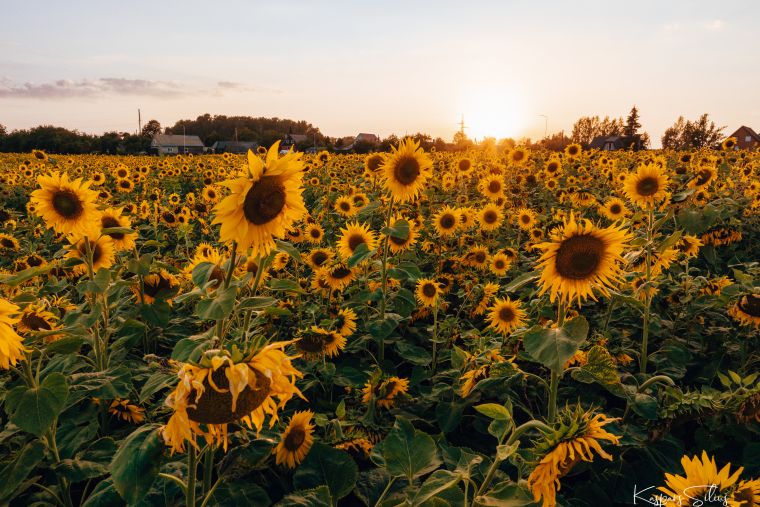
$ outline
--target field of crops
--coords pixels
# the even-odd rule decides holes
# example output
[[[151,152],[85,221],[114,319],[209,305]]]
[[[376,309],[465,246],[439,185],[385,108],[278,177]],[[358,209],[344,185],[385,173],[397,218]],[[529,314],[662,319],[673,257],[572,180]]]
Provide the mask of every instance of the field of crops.
[[[760,385],[758,381],[760,310],[760,155],[731,149],[695,151],[598,152],[571,145],[562,153],[488,148],[462,153],[425,152],[408,139],[390,153],[365,155],[278,153],[278,145],[246,155],[146,157],[0,153],[0,505],[46,506],[181,505],[322,506],[725,505],[744,507],[760,505]]]

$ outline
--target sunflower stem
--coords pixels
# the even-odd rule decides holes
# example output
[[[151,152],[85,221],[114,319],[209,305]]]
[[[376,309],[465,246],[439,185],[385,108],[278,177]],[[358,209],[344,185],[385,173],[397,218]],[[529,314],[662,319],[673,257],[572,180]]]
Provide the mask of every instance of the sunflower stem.
[[[437,294],[436,297],[436,301],[434,305],[434,319],[433,328],[432,351],[432,373],[435,374],[437,367],[437,345],[438,323],[438,307]]]
[[[214,447],[212,444],[208,444],[204,457],[203,482],[203,492],[207,497],[210,493],[212,485],[212,480],[214,464]]]
[[[652,275],[652,265],[653,217],[654,210],[651,206],[648,213],[648,220],[646,248],[645,257],[646,255],[646,271],[645,308],[643,320],[642,341],[641,347],[640,368],[640,373],[646,373],[648,356],[648,344],[651,310],[651,305],[652,299],[650,286]]]
[[[383,500],[390,490],[391,487],[397,478],[398,477],[392,477],[391,478],[375,504],[375,507],[381,505],[382,500]]]
[[[197,459],[195,447],[189,445],[187,460],[187,474],[188,474],[186,490],[186,507],[195,507],[196,499],[196,485],[197,463]]]
[[[384,320],[385,319],[387,288],[387,263],[389,247],[389,235],[386,234],[384,238],[383,247],[383,253],[381,269],[382,297],[380,311],[380,318]],[[384,338],[380,338],[378,345],[378,359],[380,362],[384,361],[385,356],[384,345]],[[390,222],[392,215],[394,202],[394,198],[390,196],[389,207],[385,223],[385,227],[390,227]]]
[[[550,389],[548,405],[548,419],[550,423],[554,423],[556,418],[557,410],[557,400],[559,381],[560,377],[559,373],[554,370],[551,370],[550,379]]]

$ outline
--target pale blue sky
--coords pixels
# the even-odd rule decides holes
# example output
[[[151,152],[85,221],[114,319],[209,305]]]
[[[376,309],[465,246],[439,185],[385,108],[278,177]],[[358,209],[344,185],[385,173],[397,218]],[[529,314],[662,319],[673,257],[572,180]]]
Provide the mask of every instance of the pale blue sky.
[[[567,130],[580,115],[625,115],[636,102],[644,125],[658,144],[662,131],[682,113],[691,119],[706,111],[729,132],[743,123],[760,130],[760,1],[642,1],[626,3],[603,1],[401,2],[324,2],[142,1],[0,1],[0,122],[13,129],[50,123],[89,132],[137,129],[136,108],[165,125],[204,113],[274,116],[308,120],[333,137],[371,131],[382,136],[421,130],[450,139],[462,112],[473,136],[543,136],[545,113],[550,131]]]

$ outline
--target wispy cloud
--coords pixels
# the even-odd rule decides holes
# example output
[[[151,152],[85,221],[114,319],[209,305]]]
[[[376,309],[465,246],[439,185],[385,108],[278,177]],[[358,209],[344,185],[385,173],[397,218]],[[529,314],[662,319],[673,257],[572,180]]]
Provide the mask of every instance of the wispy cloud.
[[[114,96],[137,96],[167,98],[180,98],[190,96],[212,95],[219,96],[229,92],[239,93],[244,92],[276,92],[278,91],[229,81],[221,81],[208,88],[200,88],[170,81],[164,81],[108,77],[106,78],[74,80],[62,79],[49,82],[37,83],[28,82],[18,83],[6,78],[0,78],[0,98],[46,99],[95,98]]]
[[[713,20],[701,21],[673,21],[662,26],[663,30],[668,33],[689,32],[705,31],[712,32],[717,32],[723,30],[726,26],[726,22],[721,19],[711,19]]]

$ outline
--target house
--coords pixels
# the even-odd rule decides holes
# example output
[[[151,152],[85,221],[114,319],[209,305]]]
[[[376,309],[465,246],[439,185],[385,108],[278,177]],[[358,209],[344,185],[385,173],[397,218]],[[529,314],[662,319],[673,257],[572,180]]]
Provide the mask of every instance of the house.
[[[194,135],[181,135],[157,134],[153,136],[151,143],[151,150],[155,151],[158,155],[165,155],[189,153],[198,154],[206,152],[205,146],[199,137]]]
[[[359,133],[354,139],[354,144],[360,142],[365,142],[370,144],[375,145],[380,143],[380,139],[377,135],[368,133]]]
[[[736,149],[756,150],[756,149],[760,148],[760,136],[752,129],[746,126],[742,126],[729,136],[727,137],[733,137],[737,139]]]
[[[280,152],[286,152],[291,149],[295,150],[297,144],[301,144],[306,142],[309,140],[309,136],[302,134],[298,134],[288,133],[286,137],[280,142]]]
[[[638,151],[644,148],[639,135],[631,136],[623,136],[614,135],[610,136],[598,136],[593,139],[589,145],[589,148],[607,151],[623,150],[631,148],[635,151]]]
[[[217,141],[212,146],[212,151],[215,153],[224,153],[245,154],[249,150],[256,151],[258,144],[255,142],[233,141]]]
[[[368,133],[360,133],[354,137],[350,137],[339,138],[339,143],[336,139],[335,150],[338,151],[350,151],[359,148],[367,148],[367,146],[375,146],[380,143],[380,139],[377,135]]]

